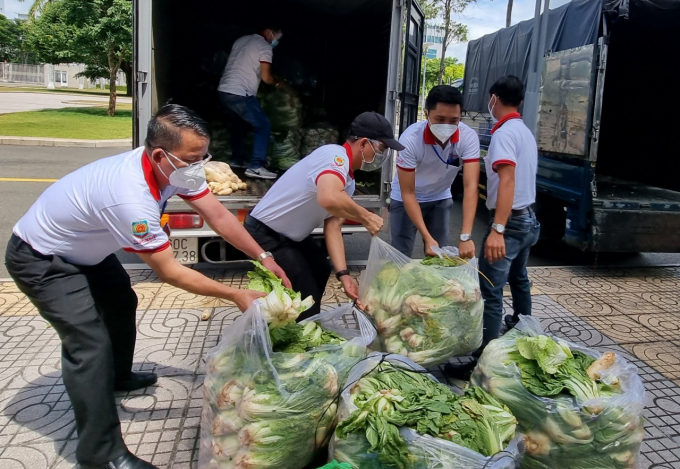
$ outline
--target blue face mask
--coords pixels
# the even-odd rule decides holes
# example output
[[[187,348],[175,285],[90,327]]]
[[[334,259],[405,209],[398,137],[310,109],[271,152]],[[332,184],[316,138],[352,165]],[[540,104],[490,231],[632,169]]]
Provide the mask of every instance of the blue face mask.
[[[271,44],[272,48],[275,48],[279,43],[279,41],[277,40],[273,40]]]

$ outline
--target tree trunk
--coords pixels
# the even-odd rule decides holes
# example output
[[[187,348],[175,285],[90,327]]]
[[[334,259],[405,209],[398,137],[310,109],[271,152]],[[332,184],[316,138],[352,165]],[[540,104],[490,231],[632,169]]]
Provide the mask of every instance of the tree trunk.
[[[446,0],[444,6],[444,12],[445,28],[443,40],[442,45],[442,53],[440,63],[440,67],[438,75],[438,85],[442,85],[443,81],[443,77],[445,68],[445,58],[447,47],[449,40],[450,28],[451,22],[451,18],[452,0]]]
[[[116,108],[116,76],[118,72],[120,65],[120,61],[116,56],[111,45],[110,45],[108,54],[109,72],[110,87],[109,102],[107,113],[108,116],[114,116]]]
[[[126,92],[126,96],[132,96],[133,81],[132,72],[132,67],[131,63],[126,60],[122,60],[120,68],[125,73],[126,79],[126,84],[127,88]]]
[[[511,25],[511,21],[513,5],[514,0],[508,0],[508,3],[506,17],[506,27],[508,27]]]

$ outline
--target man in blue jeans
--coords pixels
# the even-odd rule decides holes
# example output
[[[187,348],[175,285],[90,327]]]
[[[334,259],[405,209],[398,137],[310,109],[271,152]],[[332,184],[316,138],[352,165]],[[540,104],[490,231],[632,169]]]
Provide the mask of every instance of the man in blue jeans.
[[[278,88],[283,86],[283,81],[273,76],[271,69],[273,50],[282,36],[280,28],[267,27],[258,33],[241,37],[234,43],[218,87],[220,103],[232,117],[232,129],[231,134],[232,156],[231,166],[237,168],[246,167],[244,151],[244,139],[249,126],[254,130],[253,154],[245,173],[247,177],[266,179],[276,179],[276,174],[265,169],[267,149],[271,130],[270,122],[260,105],[256,96],[261,81]]]
[[[514,314],[506,316],[505,321],[508,328],[514,327],[519,320],[519,315],[531,315],[531,303],[530,284],[526,266],[531,246],[537,242],[540,231],[540,226],[531,207],[535,203],[537,162],[537,146],[534,136],[522,120],[518,110],[524,98],[524,86],[520,79],[514,76],[507,76],[498,80],[490,89],[489,113],[496,123],[491,131],[492,135],[488,153],[484,160],[487,177],[487,207],[490,211],[491,223],[484,240],[484,247],[480,256],[479,267],[481,274],[481,290],[484,301],[484,331],[482,347],[473,354],[477,358],[489,342],[499,337],[502,320],[504,285],[510,283]],[[448,367],[460,379],[468,379],[476,362],[459,367]]]

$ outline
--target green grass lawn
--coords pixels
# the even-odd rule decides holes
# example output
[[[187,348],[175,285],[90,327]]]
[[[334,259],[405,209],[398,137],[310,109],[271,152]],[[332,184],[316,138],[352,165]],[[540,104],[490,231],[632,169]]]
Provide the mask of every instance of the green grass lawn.
[[[83,108],[70,108],[13,113],[0,115],[0,134],[6,136],[13,136],[80,139],[97,140],[130,138],[132,134],[132,113],[130,105],[118,105],[115,117],[106,116],[107,107]]]

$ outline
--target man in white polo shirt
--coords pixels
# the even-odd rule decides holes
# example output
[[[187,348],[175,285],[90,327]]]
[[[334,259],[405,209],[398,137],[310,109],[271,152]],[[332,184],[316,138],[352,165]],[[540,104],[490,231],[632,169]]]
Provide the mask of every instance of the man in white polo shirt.
[[[531,206],[535,203],[538,155],[537,146],[534,136],[522,120],[518,110],[524,98],[524,86],[520,79],[514,76],[506,76],[495,82],[490,89],[489,113],[495,124],[491,131],[492,135],[488,153],[484,160],[487,179],[487,207],[490,212],[491,223],[484,240],[484,247],[479,262],[479,268],[484,278],[480,279],[481,294],[484,300],[484,330],[482,347],[472,355],[478,357],[489,342],[499,337],[502,320],[503,304],[503,290],[506,283],[510,285],[514,315],[505,317],[509,330],[517,324],[520,315],[531,315],[531,304],[530,282],[526,268],[530,249],[538,240],[541,227]],[[447,368],[459,379],[468,379],[475,365],[473,361],[464,366]]]
[[[355,189],[354,172],[358,170],[370,171],[380,169],[392,149],[401,150],[405,148],[394,139],[394,132],[389,122],[381,115],[374,112],[367,112],[358,116],[351,125],[348,139],[344,145],[325,145],[316,150],[289,169],[273,186],[245,220],[246,229],[263,248],[272,252],[289,277],[294,289],[301,292],[303,296],[312,295],[315,301],[314,307],[304,312],[300,319],[307,318],[319,312],[321,301],[331,270],[327,257],[311,236],[314,229],[323,225],[326,246],[337,277],[341,281],[348,296],[353,299],[358,298],[358,286],[347,270],[344,244],[341,228],[346,218],[362,223],[372,235],[376,235],[384,225],[382,218],[357,204],[351,197]]]
[[[433,87],[425,101],[427,121],[411,124],[398,139],[405,148],[396,159],[397,172],[392,183],[390,210],[391,244],[406,256],[411,257],[417,231],[422,236],[426,255],[434,255],[430,247],[449,245],[449,224],[452,201],[451,187],[457,174],[463,169],[464,198],[463,203],[463,223],[458,245],[461,257],[470,258],[475,256],[475,247],[471,235],[477,205],[480,164],[480,148],[479,139],[475,131],[461,121],[462,96],[458,90],[447,85]]]
[[[158,377],[153,373],[131,372],[135,345],[137,296],[131,287],[130,279],[113,252],[121,248],[138,254],[156,273],[161,280],[192,293],[231,300],[243,311],[262,293],[228,287],[178,263],[174,258],[167,234],[161,225],[161,213],[168,198],[177,195],[187,201],[219,235],[252,258],[258,259],[290,285],[281,268],[248,234],[238,221],[210,192],[205,182],[204,162],[210,160],[208,124],[187,108],[168,104],[149,123],[145,147],[94,162],[62,178],[47,189],[15,226],[4,257],[7,269],[19,288],[57,332],[62,342],[62,368],[63,380],[74,410],[79,439],[75,457],[82,468],[147,469],[155,467],[131,454],[123,441],[114,396],[114,390],[132,391],[154,384]]]
[[[233,45],[218,88],[220,102],[224,108],[232,117],[231,143],[232,147],[232,157],[231,166],[238,168],[247,167],[246,176],[254,178],[275,179],[277,175],[265,168],[267,152],[271,130],[271,124],[256,97],[261,80],[278,88],[284,83],[273,75],[271,69],[274,48],[282,37],[282,29],[275,27],[266,27],[258,33],[241,37]],[[254,130],[253,157],[246,163],[244,148],[245,135],[249,126]]]

